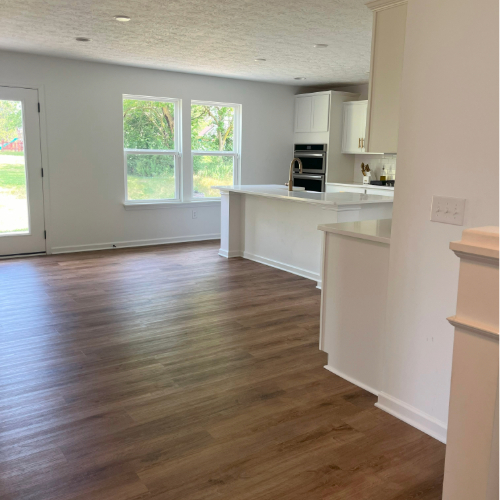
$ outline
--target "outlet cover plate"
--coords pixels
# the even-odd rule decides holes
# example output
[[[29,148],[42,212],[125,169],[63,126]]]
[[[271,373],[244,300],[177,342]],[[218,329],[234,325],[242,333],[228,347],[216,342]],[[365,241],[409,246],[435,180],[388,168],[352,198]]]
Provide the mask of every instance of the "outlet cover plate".
[[[465,204],[466,200],[464,199],[445,197],[437,196],[433,196],[432,200],[431,215],[430,220],[436,222],[437,222],[462,226],[464,222]]]

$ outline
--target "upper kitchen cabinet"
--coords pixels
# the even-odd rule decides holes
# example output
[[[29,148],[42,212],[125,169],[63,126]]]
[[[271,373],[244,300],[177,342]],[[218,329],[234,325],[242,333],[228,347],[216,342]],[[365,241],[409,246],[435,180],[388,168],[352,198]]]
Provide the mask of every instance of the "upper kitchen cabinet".
[[[351,101],[343,103],[343,121],[342,144],[342,153],[353,154],[365,153],[365,140],[366,124],[368,101]]]
[[[397,153],[400,99],[400,88],[403,65],[407,8],[407,0],[376,0],[366,4],[373,12],[373,28],[367,123],[365,148],[367,152]]]
[[[312,109],[311,132],[327,132],[329,129],[330,99],[330,96],[327,92],[327,94],[320,94],[312,96]]]
[[[354,162],[354,156],[342,154],[343,108],[344,103],[350,101],[357,101],[359,94],[339,91],[323,91],[315,93],[301,94],[295,96],[295,107],[294,144],[317,144],[326,145],[327,156],[326,169],[326,182],[352,182]]]
[[[299,95],[295,97],[295,132],[329,132],[330,100],[330,92],[323,92],[321,93]]]
[[[342,147],[342,153],[347,154],[383,154],[372,152],[368,153],[366,150],[366,128],[367,118],[368,100],[362,101],[349,101],[343,103]]]
[[[312,97],[308,96],[295,96],[295,123],[294,132],[310,132],[311,130],[312,101]]]

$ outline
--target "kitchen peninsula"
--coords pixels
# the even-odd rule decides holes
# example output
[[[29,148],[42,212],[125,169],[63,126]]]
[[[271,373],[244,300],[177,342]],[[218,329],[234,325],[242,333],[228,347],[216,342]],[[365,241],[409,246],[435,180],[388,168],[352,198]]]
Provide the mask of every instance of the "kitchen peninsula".
[[[241,186],[217,186],[221,193],[221,245],[219,254],[225,258],[242,257],[268,265],[314,280],[321,286],[320,268],[321,264],[322,233],[317,229],[319,224],[326,224],[375,219],[392,219],[393,196],[386,196],[347,192],[328,193],[322,192],[298,191],[289,192],[287,187],[282,185],[243,185]]]

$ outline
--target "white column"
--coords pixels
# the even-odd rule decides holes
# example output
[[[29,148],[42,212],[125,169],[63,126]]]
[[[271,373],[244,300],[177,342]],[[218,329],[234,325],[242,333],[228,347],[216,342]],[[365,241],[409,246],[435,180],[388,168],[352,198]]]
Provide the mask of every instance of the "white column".
[[[221,192],[221,246],[218,254],[227,258],[238,257],[242,256],[243,252],[242,243],[242,227],[243,221],[241,215],[241,207],[243,195],[232,192]]]
[[[461,242],[451,242],[450,247],[461,260],[456,315],[448,319],[455,329],[447,443],[443,495],[443,500],[491,500],[499,498],[498,425],[499,325],[499,239],[498,226],[464,230]]]

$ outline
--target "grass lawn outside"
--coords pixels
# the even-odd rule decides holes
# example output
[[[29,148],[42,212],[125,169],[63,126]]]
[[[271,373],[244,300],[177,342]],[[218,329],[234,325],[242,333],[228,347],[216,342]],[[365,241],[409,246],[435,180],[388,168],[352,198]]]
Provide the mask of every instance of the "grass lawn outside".
[[[24,156],[24,152],[22,151],[11,151],[5,150],[5,151],[0,149],[0,156]]]
[[[154,177],[144,177],[129,174],[127,177],[127,182],[128,200],[162,200],[175,199],[175,180],[173,176],[167,174]]]
[[[194,175],[193,179],[194,187],[194,198],[220,198],[220,191],[217,189],[212,189],[212,186],[225,186],[233,184],[233,176],[232,172],[226,176],[222,178],[218,178]]]
[[[0,157],[0,233],[23,232],[28,232],[28,212],[24,160],[23,155],[10,155],[2,154]]]
[[[193,159],[193,176],[194,198],[220,198],[220,191],[212,188],[212,186],[231,185],[233,184],[234,157],[195,155]]]

